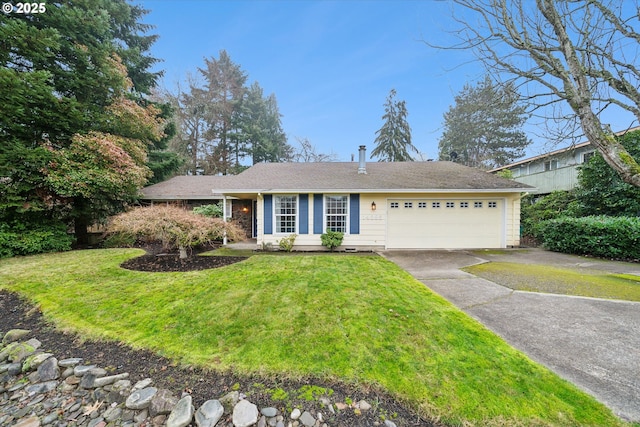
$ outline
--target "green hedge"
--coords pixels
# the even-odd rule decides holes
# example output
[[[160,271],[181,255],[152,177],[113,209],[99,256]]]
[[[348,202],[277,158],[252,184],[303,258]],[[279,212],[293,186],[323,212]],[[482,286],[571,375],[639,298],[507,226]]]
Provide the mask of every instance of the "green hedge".
[[[640,260],[640,217],[623,217],[592,216],[579,218],[565,217],[544,221],[540,225],[543,246],[550,250],[560,252],[585,255],[591,255],[604,258],[635,260]]]
[[[73,237],[67,233],[66,228],[63,224],[44,224],[36,228],[27,228],[20,224],[12,226],[5,224],[0,225],[0,258],[6,258],[19,255],[29,255],[48,252],[53,252],[70,250],[73,241]]]

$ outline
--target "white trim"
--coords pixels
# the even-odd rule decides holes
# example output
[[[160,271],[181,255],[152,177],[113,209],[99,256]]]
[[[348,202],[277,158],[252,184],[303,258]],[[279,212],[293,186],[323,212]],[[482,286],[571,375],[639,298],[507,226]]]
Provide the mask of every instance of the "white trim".
[[[277,194],[273,194],[272,203],[272,222],[273,220],[272,229],[272,235],[276,236],[287,236],[291,234],[299,234],[299,227],[300,219],[299,215],[300,211],[299,204],[299,194],[295,194],[295,204],[296,202],[295,211],[295,232],[281,232],[277,230],[278,226],[276,219],[276,197],[290,197],[292,194],[283,194],[279,193]]]
[[[346,196],[346,210],[345,231],[342,233],[346,236],[350,234],[350,193],[323,193],[323,213],[322,217],[323,233],[327,233],[327,205],[326,200],[327,196],[339,196],[341,197]]]

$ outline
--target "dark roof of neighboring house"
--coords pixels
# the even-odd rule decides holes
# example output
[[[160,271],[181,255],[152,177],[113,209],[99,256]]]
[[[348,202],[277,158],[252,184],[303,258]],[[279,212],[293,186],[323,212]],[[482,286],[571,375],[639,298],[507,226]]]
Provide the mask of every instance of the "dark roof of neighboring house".
[[[514,181],[498,177],[484,171],[445,161],[436,162],[370,162],[366,164],[366,174],[358,174],[358,162],[281,163],[259,163],[236,176],[181,176],[143,189],[143,199],[154,200],[213,198],[214,193],[231,195],[264,192],[394,192],[445,191],[449,192],[476,191],[494,191],[502,192],[525,191],[534,187]]]
[[[221,199],[222,195],[213,193],[213,189],[222,186],[231,176],[195,175],[197,176],[177,176],[165,181],[146,187],[141,190],[141,199],[146,200],[160,200],[164,201],[175,200]]]

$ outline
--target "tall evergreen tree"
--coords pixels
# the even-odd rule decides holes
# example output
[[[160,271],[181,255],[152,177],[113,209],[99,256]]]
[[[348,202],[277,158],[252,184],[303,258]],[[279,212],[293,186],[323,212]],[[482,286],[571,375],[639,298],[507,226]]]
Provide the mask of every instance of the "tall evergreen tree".
[[[230,173],[232,169],[239,166],[244,150],[240,133],[240,105],[245,95],[247,75],[238,64],[234,63],[225,50],[221,50],[218,58],[205,59],[205,67],[198,69],[205,81],[204,87],[191,87],[191,93],[205,100],[206,104],[205,116],[207,123],[206,136],[210,143],[206,156],[205,173]]]
[[[110,209],[116,210],[135,196],[143,179],[130,186],[125,174],[113,175],[112,190],[98,197],[86,197],[99,193],[87,187],[105,184],[89,180],[82,184],[81,175],[100,177],[109,165],[135,164],[141,168],[139,176],[147,177],[146,148],[161,139],[159,110],[140,101],[140,95],[154,84],[158,75],[146,69],[157,60],[145,54],[155,37],[143,34],[149,28],[137,22],[146,11],[131,6],[124,0],[86,0],[46,3],[46,13],[27,15],[0,15],[0,134],[3,142],[0,146],[0,216],[5,223],[39,224],[46,218],[73,219],[78,239],[82,239],[88,223],[103,216]],[[128,75],[126,65],[137,68],[132,80]],[[85,162],[88,158],[101,157],[107,161]]]
[[[292,147],[288,144],[286,135],[283,131],[277,102],[274,94],[264,97],[263,90],[258,83],[254,82],[250,87],[243,103],[242,126],[244,141],[249,154],[251,154],[254,164],[262,162],[285,162],[290,160],[292,156]]]
[[[375,146],[371,153],[371,158],[378,157],[380,161],[414,161],[408,151],[413,151],[417,153],[419,151],[412,145],[411,136],[411,130],[407,118],[408,114],[405,101],[395,101],[396,92],[395,88],[391,90],[384,105],[385,109],[385,113],[382,117],[384,124],[376,133]]]
[[[467,83],[455,98],[455,103],[444,115],[444,131],[439,143],[439,159],[444,160],[451,160],[469,166],[485,169],[489,169],[507,164],[524,155],[525,149],[531,142],[521,128],[526,120],[525,108],[517,103],[518,97],[512,85],[496,86],[487,75],[476,87]]]

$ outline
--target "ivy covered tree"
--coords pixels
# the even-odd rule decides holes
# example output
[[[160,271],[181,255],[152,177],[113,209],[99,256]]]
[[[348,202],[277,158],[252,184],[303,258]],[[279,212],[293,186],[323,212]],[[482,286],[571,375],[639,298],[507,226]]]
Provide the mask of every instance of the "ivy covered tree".
[[[488,75],[476,85],[466,84],[455,98],[455,103],[444,115],[444,131],[439,142],[439,160],[451,160],[471,167],[489,169],[511,163],[525,154],[525,149],[531,142],[522,129],[527,117],[525,107],[518,104],[519,97],[512,85],[496,86]]]
[[[146,53],[156,37],[144,34],[150,29],[139,21],[146,11],[123,0],[88,0],[46,3],[46,13],[28,15],[0,14],[0,136],[4,142],[0,146],[0,220],[24,228],[36,228],[47,222],[73,222],[77,237],[81,242],[86,234],[86,225],[95,220],[102,219],[108,211],[116,211],[135,195],[150,173],[147,164],[147,150],[162,138],[163,123],[160,110],[144,100],[144,94],[154,85],[159,74],[147,71],[157,60]],[[140,171],[134,169],[135,185],[130,184],[128,174],[112,174],[109,167],[139,165]],[[101,176],[108,176],[110,191],[95,197],[100,192]]]
[[[619,174],[607,164],[602,155],[596,152],[594,156],[581,166],[578,177],[578,185],[574,192],[580,206],[581,214],[586,215],[630,216],[635,217],[640,215],[640,188],[623,181]],[[618,143],[622,145],[630,155],[636,158],[640,158],[640,131],[632,131],[616,137]]]
[[[384,105],[385,109],[385,113],[382,117],[384,124],[376,133],[375,146],[371,153],[372,158],[378,157],[380,161],[413,161],[410,151],[418,153],[418,150],[412,145],[411,136],[411,130],[407,118],[408,114],[405,101],[397,101],[394,99],[396,95],[396,90],[392,88]]]

